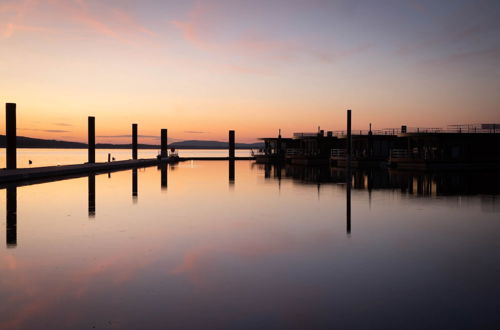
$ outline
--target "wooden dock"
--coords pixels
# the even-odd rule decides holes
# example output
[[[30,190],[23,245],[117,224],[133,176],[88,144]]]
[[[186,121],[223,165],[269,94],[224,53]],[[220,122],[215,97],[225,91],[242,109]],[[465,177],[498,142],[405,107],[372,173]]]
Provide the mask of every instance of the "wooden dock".
[[[13,169],[4,169],[0,170],[0,188],[12,183],[33,182],[46,182],[68,178],[72,178],[94,173],[105,173],[114,171],[130,169],[143,167],[156,166],[160,164],[155,157],[150,159],[144,159],[117,161],[110,162],[94,163],[40,167]],[[232,160],[228,157],[181,157],[179,160],[180,162],[193,160],[206,161],[227,161]],[[253,160],[255,157],[235,157],[234,160]]]

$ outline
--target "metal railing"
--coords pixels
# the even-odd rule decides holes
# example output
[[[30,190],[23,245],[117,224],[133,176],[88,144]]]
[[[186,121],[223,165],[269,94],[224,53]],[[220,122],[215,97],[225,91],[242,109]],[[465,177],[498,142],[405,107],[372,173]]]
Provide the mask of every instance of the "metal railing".
[[[303,132],[296,132],[298,133],[293,133],[293,137],[295,138],[308,137],[313,137],[318,136],[319,133]]]

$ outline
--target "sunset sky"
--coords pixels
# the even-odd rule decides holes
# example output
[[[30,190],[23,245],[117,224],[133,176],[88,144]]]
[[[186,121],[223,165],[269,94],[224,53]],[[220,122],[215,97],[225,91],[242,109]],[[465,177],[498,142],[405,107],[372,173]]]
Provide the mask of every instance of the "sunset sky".
[[[413,127],[442,127],[448,124],[489,122],[500,122],[500,1],[397,1],[333,1],[297,0],[271,1],[59,0],[0,0],[0,103],[17,102],[18,135],[74,141],[86,141],[87,115],[96,116],[97,142],[129,143],[132,122],[138,123],[141,143],[156,143],[161,128],[169,128],[169,136],[175,140],[198,139],[227,140],[227,129],[235,129],[238,142],[253,142],[259,137],[276,135],[279,127],[286,136],[299,131],[315,131],[319,125],[324,130],[339,130],[345,128],[345,109],[352,109],[354,129],[366,129],[371,121],[376,129],[398,127],[403,124]],[[5,134],[5,117],[0,115],[0,134]]]

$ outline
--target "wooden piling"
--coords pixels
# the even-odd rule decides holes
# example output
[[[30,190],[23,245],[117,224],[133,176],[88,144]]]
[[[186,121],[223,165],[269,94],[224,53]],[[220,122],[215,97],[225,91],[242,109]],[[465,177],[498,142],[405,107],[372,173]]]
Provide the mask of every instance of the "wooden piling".
[[[95,163],[95,117],[89,116],[88,119],[88,163]]]
[[[235,157],[235,131],[233,130],[229,130],[229,157],[230,159],[234,159]]]
[[[346,166],[349,167],[351,166],[352,146],[351,127],[351,110],[347,110],[347,148],[346,153],[347,159]]]
[[[132,159],[134,159],[134,160],[138,159],[138,138],[137,140],[138,125],[134,123],[133,125],[132,123]]]
[[[166,129],[161,129],[161,152],[160,154],[161,158],[167,158],[168,156],[168,130]]]
[[[6,169],[17,169],[17,147],[16,124],[16,103],[6,103]]]
[[[348,237],[351,232],[351,187],[352,183],[351,170],[352,144],[352,137],[351,133],[352,125],[351,110],[347,110],[347,146],[346,157],[347,155],[346,170],[346,230]]]

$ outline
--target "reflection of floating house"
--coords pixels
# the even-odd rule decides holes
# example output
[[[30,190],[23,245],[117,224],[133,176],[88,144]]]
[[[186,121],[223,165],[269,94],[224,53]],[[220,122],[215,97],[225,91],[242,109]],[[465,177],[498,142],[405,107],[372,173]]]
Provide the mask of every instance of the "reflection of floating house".
[[[452,129],[444,130],[405,132],[400,133],[391,150],[390,161],[391,166],[401,169],[475,169],[500,168],[500,124],[480,124],[478,125],[455,125]]]

